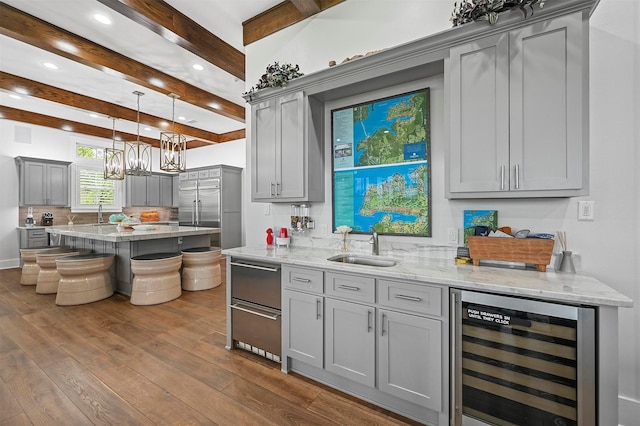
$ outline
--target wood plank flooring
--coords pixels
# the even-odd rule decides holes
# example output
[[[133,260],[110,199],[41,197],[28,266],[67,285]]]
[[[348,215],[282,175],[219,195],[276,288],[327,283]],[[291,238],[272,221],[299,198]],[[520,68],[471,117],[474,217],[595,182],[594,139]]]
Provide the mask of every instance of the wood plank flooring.
[[[132,306],[126,296],[117,294],[103,301],[78,306],[60,307],[55,305],[55,295],[36,295],[34,286],[20,286],[20,269],[0,270],[0,425],[291,425],[396,425],[416,423],[295,374],[283,374],[277,364],[242,350],[225,350],[225,285],[208,291],[186,292],[177,300],[156,306]]]

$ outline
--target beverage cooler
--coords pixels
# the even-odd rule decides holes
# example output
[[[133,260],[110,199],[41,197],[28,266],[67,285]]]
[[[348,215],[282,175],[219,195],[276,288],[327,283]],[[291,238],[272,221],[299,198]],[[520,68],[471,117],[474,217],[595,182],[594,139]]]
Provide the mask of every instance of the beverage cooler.
[[[596,423],[595,318],[595,308],[574,306],[453,289],[451,293],[452,336],[451,341],[452,362],[451,425],[492,425],[553,426],[587,425]]]

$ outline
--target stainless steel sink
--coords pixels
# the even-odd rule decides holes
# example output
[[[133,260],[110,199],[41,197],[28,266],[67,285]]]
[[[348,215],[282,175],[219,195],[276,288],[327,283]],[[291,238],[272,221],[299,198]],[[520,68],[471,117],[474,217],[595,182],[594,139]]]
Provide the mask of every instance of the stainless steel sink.
[[[369,266],[384,267],[388,267],[395,266],[398,262],[394,259],[379,257],[359,255],[349,254],[341,254],[329,258],[326,260],[337,262],[352,264],[356,264]]]

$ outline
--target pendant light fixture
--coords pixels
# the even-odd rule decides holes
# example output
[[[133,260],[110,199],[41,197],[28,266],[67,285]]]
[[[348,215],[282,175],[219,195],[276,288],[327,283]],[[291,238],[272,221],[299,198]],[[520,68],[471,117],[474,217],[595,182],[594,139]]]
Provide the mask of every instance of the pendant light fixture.
[[[171,92],[168,96],[173,99],[172,114],[172,131],[168,132],[161,132],[160,137],[160,169],[169,172],[184,172],[186,169],[186,137],[183,135],[175,132],[175,100],[180,96]]]
[[[145,176],[150,176],[152,167],[151,162],[151,145],[140,141],[140,97],[144,95],[144,93],[137,91],[132,92],[137,96],[137,136],[136,141],[129,142],[125,142],[125,157],[126,161],[125,168],[126,168],[125,173],[128,175]]]
[[[116,149],[115,146],[116,137],[115,126],[116,118],[110,117],[113,121],[112,148],[106,148],[104,158],[104,180],[123,180],[125,176],[125,151],[122,149]]]

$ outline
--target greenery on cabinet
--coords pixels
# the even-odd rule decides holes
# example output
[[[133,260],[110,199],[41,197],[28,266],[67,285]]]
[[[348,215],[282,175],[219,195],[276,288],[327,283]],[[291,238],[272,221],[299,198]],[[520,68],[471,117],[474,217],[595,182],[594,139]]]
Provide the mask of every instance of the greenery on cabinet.
[[[263,74],[258,82],[255,86],[252,86],[248,92],[244,93],[244,95],[251,94],[258,90],[271,87],[282,87],[289,81],[304,75],[300,70],[299,65],[292,66],[294,65],[287,63],[280,64],[277,61],[273,64],[269,64],[266,68],[265,74]]]
[[[539,5],[539,9],[544,6],[546,0],[461,0],[459,5],[455,3],[451,18],[454,27],[470,22],[481,20],[486,20],[491,24],[497,23],[499,17],[499,13],[514,9],[520,9],[526,18],[529,14],[533,15],[534,11],[534,5]]]

